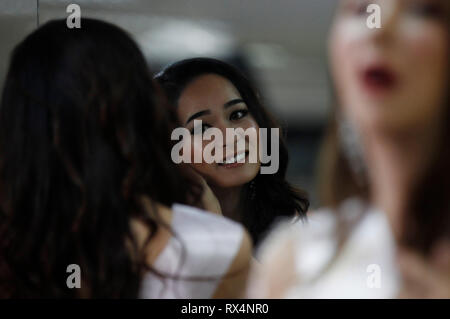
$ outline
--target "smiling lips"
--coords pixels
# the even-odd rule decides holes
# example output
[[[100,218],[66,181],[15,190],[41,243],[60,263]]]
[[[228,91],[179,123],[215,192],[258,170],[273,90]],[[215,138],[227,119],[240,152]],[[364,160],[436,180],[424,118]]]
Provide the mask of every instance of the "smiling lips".
[[[247,157],[248,153],[248,151],[244,151],[229,157],[225,159],[223,163],[219,163],[218,165],[226,168],[232,168],[241,166],[245,164],[245,162],[240,162],[243,160]]]

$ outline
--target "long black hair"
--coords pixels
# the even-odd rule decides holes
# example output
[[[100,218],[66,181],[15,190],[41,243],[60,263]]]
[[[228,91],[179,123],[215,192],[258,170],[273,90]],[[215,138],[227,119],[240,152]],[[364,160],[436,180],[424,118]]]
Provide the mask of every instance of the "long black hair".
[[[133,40],[121,29],[111,24],[93,19],[82,19],[80,29],[68,29],[65,20],[50,21],[26,37],[13,51],[0,105],[0,297],[136,297],[145,264],[145,257],[130,227],[130,221],[135,218],[145,223],[150,231],[148,242],[160,225],[140,202],[143,196],[169,206],[175,202],[184,202],[190,189],[189,181],[172,162],[170,156],[171,143],[169,135],[174,126],[175,116],[165,104],[162,91],[153,80],[144,57]],[[68,289],[66,284],[68,264],[77,264],[81,267],[82,289]]]
[[[258,174],[254,180],[255,194],[253,200],[251,195],[250,182],[245,186],[243,194],[244,214],[241,218],[244,225],[250,233],[256,246],[273,222],[278,218],[297,215],[301,218],[305,218],[309,202],[304,192],[296,188],[285,179],[288,162],[288,153],[283,134],[280,134],[279,147],[279,170],[274,174]],[[224,62],[215,59],[199,57],[180,61],[169,66],[155,76],[157,80],[165,90],[171,104],[177,106],[178,100],[184,89],[191,81],[201,75],[208,74],[217,74],[229,80],[236,88],[248,107],[250,113],[254,117],[260,128],[280,128],[275,120],[262,105],[259,95],[248,79],[236,68]]]

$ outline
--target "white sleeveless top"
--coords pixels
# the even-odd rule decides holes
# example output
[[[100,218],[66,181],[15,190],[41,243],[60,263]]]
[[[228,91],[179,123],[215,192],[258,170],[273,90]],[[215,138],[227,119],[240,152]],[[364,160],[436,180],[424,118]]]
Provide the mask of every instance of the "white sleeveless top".
[[[284,223],[276,226],[261,247],[259,251],[263,269],[270,272],[270,265],[266,267],[265,263],[271,263],[275,259],[274,254],[286,247],[292,247],[276,257],[281,263],[281,269],[292,269],[294,273],[294,278],[288,280],[288,284],[282,289],[284,298],[395,298],[399,291],[399,285],[400,276],[395,265],[395,242],[385,214],[377,209],[368,206],[360,200],[354,198],[346,201],[339,208],[346,218],[352,219],[361,216],[348,237],[337,258],[331,264],[327,271],[321,272],[335,254],[337,246],[336,234],[337,226],[336,212],[329,209],[322,209],[311,214],[307,223]],[[248,298],[267,298],[273,284],[269,284],[264,278],[271,277],[255,271],[251,274],[248,292]],[[283,255],[291,254],[293,258],[284,258]]]
[[[178,204],[173,204],[172,209],[173,213],[172,217],[171,228],[175,234],[157,258],[152,268],[166,275],[161,278],[152,272],[148,272],[142,279],[139,298],[161,298],[165,299],[178,298],[188,299],[203,298],[211,298],[223,276],[226,273],[240,248],[243,237],[243,227],[239,224],[224,217],[189,206]],[[179,278],[169,278],[175,276]]]

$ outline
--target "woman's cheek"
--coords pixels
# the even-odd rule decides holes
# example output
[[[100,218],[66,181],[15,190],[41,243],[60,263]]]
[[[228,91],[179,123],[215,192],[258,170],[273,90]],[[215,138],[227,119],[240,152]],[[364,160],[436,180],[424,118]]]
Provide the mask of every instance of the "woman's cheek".
[[[259,134],[260,134],[259,130],[259,126],[256,121],[253,117],[250,117],[243,123],[242,128],[245,130],[252,129],[251,133],[246,135],[245,138],[249,153],[249,160],[252,164],[259,161],[258,156]],[[266,128],[268,134],[267,138],[270,138],[270,128]]]
[[[335,25],[335,29],[331,36],[329,45],[330,57],[331,73],[336,90],[337,98],[344,108],[352,108],[354,103],[351,103],[359,93],[355,92],[356,88],[353,80],[353,68],[352,61],[356,60],[352,53],[362,49],[354,46],[358,41],[358,31],[353,30],[353,23],[349,22],[342,22]],[[349,112],[353,110],[345,110]]]
[[[214,163],[208,164],[203,157],[203,151],[206,146],[211,141],[201,141],[196,144],[192,138],[191,157],[191,165],[193,169],[209,182],[213,181],[217,178],[215,174],[216,169],[215,168],[216,164]],[[200,158],[200,161],[195,162],[195,152],[197,152],[197,157]]]
[[[408,52],[404,57],[404,63],[415,67],[404,68],[408,70],[408,82],[411,83],[410,92],[415,92],[420,96],[416,96],[416,101],[421,101],[421,104],[427,105],[429,112],[434,112],[432,105],[438,106],[442,104],[442,100],[445,94],[446,86],[448,79],[448,56],[449,52],[448,37],[448,31],[443,30],[443,27],[435,23],[421,23],[421,28],[416,28],[411,30],[404,28],[404,52]]]
[[[200,136],[194,136],[191,138],[190,145],[190,163],[195,164],[199,164],[203,162],[203,155],[204,141],[202,140],[202,136],[198,135]]]
[[[348,32],[345,30],[352,29],[346,22],[343,22],[335,24],[334,29],[331,35],[329,46],[330,46],[330,53],[331,65],[334,77],[335,83],[339,84],[343,80],[345,79],[345,71],[348,67],[346,61],[350,60],[344,58],[349,55],[347,54],[351,54],[352,40],[353,37],[352,32]]]
[[[423,64],[424,68],[434,64],[443,62],[443,60],[447,60],[448,56],[445,52],[448,52],[448,30],[446,31],[441,25],[434,23],[422,23],[404,22],[401,29],[402,33],[401,39],[405,48],[403,58],[408,58],[408,63],[417,67]]]

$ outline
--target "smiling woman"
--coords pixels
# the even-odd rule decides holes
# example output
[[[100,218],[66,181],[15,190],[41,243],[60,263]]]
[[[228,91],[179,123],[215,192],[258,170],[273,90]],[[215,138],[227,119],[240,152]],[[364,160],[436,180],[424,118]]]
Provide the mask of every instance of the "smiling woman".
[[[206,58],[194,58],[177,62],[163,70],[156,77],[165,90],[172,104],[176,106],[179,122],[192,133],[192,139],[196,139],[196,131],[201,135],[211,128],[215,128],[225,133],[227,129],[253,129],[258,131],[262,128],[278,128],[276,122],[263,107],[256,92],[248,80],[235,68],[218,60]],[[288,161],[288,153],[281,133],[278,138],[279,152],[279,169],[273,174],[260,174],[261,161],[249,161],[247,152],[258,140],[245,139],[245,161],[237,165],[233,162],[243,155],[236,153],[226,154],[224,159],[234,161],[228,164],[200,162],[191,164],[194,170],[205,179],[219,201],[224,215],[244,224],[257,245],[262,236],[277,217],[288,216],[292,217],[297,216],[304,217],[309,204],[305,194],[288,183],[285,178]],[[201,120],[201,127],[195,127],[195,119]],[[224,144],[225,149],[231,145]],[[269,147],[268,152],[275,151]]]
[[[65,20],[52,20],[34,31],[16,46],[13,52],[0,103],[0,298],[77,298],[209,298],[214,297],[235,298],[241,295],[246,283],[251,250],[250,237],[241,225],[216,215],[184,205],[188,198],[197,198],[193,181],[185,175],[182,168],[172,163],[169,155],[171,144],[167,137],[174,126],[172,112],[161,105],[164,97],[152,78],[144,57],[137,45],[125,31],[111,24],[99,20],[82,18],[81,28],[68,29]],[[71,286],[67,265],[75,265],[80,277],[77,285]]]

